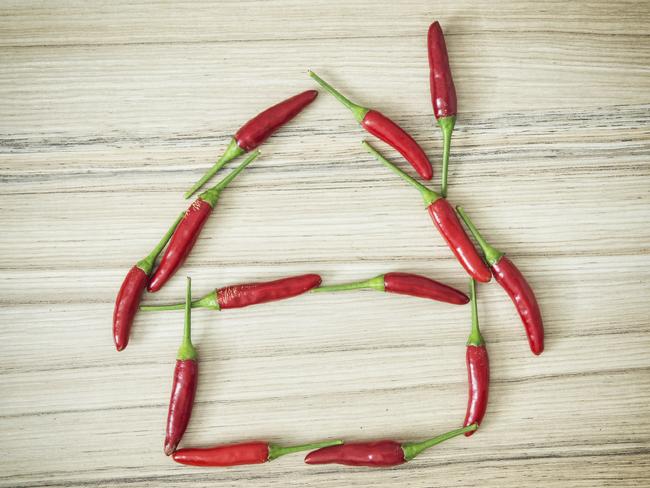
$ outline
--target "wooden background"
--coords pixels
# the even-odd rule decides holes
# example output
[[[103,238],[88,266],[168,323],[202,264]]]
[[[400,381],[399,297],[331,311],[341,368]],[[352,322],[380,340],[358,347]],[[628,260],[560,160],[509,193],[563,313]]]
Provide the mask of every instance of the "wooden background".
[[[648,2],[329,1],[116,2],[1,0],[0,5],[0,160],[2,227],[0,238],[0,434],[0,487],[176,486],[347,486],[621,487],[650,485],[650,225],[650,55]],[[477,436],[451,440],[402,467],[386,470],[304,465],[299,454],[266,465],[203,470],[176,465],[161,453],[174,358],[181,334],[182,312],[139,315],[127,350],[116,354],[110,337],[114,296],[127,269],[151,248],[186,203],[180,195],[217,157],[236,128],[261,109],[314,85],[305,72],[310,67],[361,103],[384,111],[413,133],[438,167],[442,141],[431,119],[425,30],[435,18],[445,27],[461,107],[452,153],[450,200],[464,205],[487,237],[520,265],[536,290],[546,320],[547,348],[541,358],[531,356],[514,308],[498,285],[480,286],[480,315],[492,362],[491,400],[486,421]],[[297,443],[325,438],[415,440],[454,428],[462,422],[466,401],[464,342],[469,331],[469,309],[393,295],[364,292],[341,295],[307,295],[293,300],[227,312],[195,311],[194,338],[202,360],[196,407],[183,445],[204,445],[252,439]],[[224,195],[185,267],[150,303],[180,300],[186,275],[192,275],[197,297],[218,286],[318,271],[329,284],[392,271],[418,272],[463,288],[467,279],[433,228],[417,194],[359,148],[364,132],[334,99],[323,92],[312,106],[263,146],[263,154]]]

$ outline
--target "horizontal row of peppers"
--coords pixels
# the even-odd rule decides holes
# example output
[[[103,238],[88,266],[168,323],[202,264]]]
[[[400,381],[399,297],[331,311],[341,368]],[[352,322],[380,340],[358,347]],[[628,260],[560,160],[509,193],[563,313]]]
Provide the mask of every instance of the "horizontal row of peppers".
[[[532,353],[539,355],[543,350],[543,325],[540,311],[532,289],[516,266],[501,252],[490,246],[461,207],[454,208],[446,199],[448,166],[451,138],[455,124],[457,103],[443,34],[438,22],[433,22],[428,33],[430,84],[434,114],[443,134],[441,193],[434,192],[392,164],[367,142],[361,143],[369,153],[419,191],[435,226],[459,262],[470,276],[470,299],[461,291],[420,275],[392,272],[354,283],[322,286],[320,275],[308,274],[262,283],[241,284],[219,288],[195,301],[191,300],[191,282],[188,277],[185,303],[153,306],[140,304],[143,291],[156,292],[175,274],[189,254],[222,192],[260,153],[256,150],[273,132],[293,118],[316,98],[318,91],[308,90],[267,109],[246,123],[236,132],[224,154],[184,196],[188,198],[204,185],[227,163],[245,153],[250,153],[242,163],[219,183],[201,194],[175,222],[151,253],[130,269],[116,298],[113,321],[114,342],[118,352],[127,346],[132,323],[138,308],[145,311],[185,309],[185,323],[183,340],[178,352],[169,409],[164,451],[179,463],[203,466],[221,466],[262,463],[293,452],[315,449],[304,460],[310,464],[336,463],[349,465],[392,466],[408,461],[427,448],[460,434],[471,435],[481,423],[487,407],[489,371],[487,350],[478,326],[475,281],[488,283],[493,275],[511,298],[522,320]],[[467,344],[466,360],[468,373],[469,399],[463,427],[422,442],[408,443],[385,441],[366,443],[344,443],[339,440],[285,447],[263,442],[251,442],[204,449],[176,449],[189,422],[198,378],[197,353],[191,341],[191,309],[199,307],[217,310],[242,307],[293,297],[308,291],[319,292],[353,290],[363,288],[414,296],[460,305],[472,302],[472,328]],[[309,75],[351,111],[363,128],[398,151],[426,181],[433,177],[431,164],[423,150],[412,137],[391,119],[377,111],[355,104],[310,70]],[[483,259],[478,253],[462,225],[461,219],[482,249]],[[154,271],[156,259],[164,249],[164,253]]]

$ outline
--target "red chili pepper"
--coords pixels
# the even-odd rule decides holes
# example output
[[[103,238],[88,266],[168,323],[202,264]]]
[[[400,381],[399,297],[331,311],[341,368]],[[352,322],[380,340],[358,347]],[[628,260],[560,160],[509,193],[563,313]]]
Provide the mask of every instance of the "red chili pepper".
[[[531,350],[536,356],[544,351],[544,332],[542,316],[536,297],[531,287],[518,268],[504,254],[488,244],[468,216],[461,207],[457,207],[457,211],[479,244],[492,270],[496,280],[509,295],[519,314],[525,328]]]
[[[189,198],[202,186],[209,180],[227,163],[245,153],[251,151],[260,145],[279,128],[291,120],[317,97],[319,91],[313,90],[308,90],[283,101],[263,111],[244,124],[236,133],[225,152],[213,167],[209,169],[191,189],[185,193],[185,198]]]
[[[174,461],[184,465],[221,467],[264,463],[273,460],[290,453],[343,444],[341,440],[334,440],[311,444],[285,447],[266,442],[250,442],[204,448],[194,448],[180,449],[173,454]]]
[[[477,425],[473,425],[454,430],[428,440],[414,443],[401,443],[391,440],[357,443],[348,443],[336,446],[323,448],[309,453],[305,458],[306,464],[339,464],[353,466],[386,467],[402,464],[413,459],[423,451],[444,441],[476,429]]]
[[[148,285],[148,292],[157,292],[169,280],[183,263],[192,249],[202,229],[218,200],[221,193],[236,176],[249,164],[261,154],[257,151],[248,156],[246,160],[219,183],[199,196],[190,206],[176,229],[164,254]]]
[[[464,424],[464,426],[475,424],[479,426],[484,418],[488,402],[489,378],[489,360],[486,345],[479,328],[475,281],[471,278],[470,283],[472,310],[472,327],[470,335],[467,342],[466,355],[466,362],[468,373],[468,382],[469,388],[467,409]],[[466,437],[472,435],[474,431],[465,432]]]
[[[479,255],[469,237],[464,230],[452,207],[445,198],[421,184],[388,161],[367,142],[363,142],[363,147],[379,161],[417,189],[421,194],[430,215],[436,227],[460,263],[471,277],[481,282],[488,282],[491,278],[491,272]]]
[[[186,291],[185,315],[183,341],[178,351],[169,406],[164,447],[164,452],[168,456],[175,451],[188,425],[192,411],[198,380],[198,368],[197,353],[191,341],[191,281],[188,276]]]
[[[322,286],[313,290],[315,292],[343,291],[347,290],[368,289],[418,297],[459,305],[465,304],[469,302],[469,298],[462,292],[449,286],[426,277],[414,274],[397,272],[391,272],[363,281],[338,285]]]
[[[423,150],[413,138],[397,124],[380,112],[358,105],[352,102],[313,72],[309,70],[309,75],[352,112],[359,124],[370,133],[396,149],[413,167],[421,177],[431,181],[433,174],[432,166]]]
[[[121,286],[116,298],[113,317],[113,335],[116,348],[119,352],[127,346],[133,320],[136,313],[143,293],[145,289],[156,259],[171,237],[183,214],[181,214],[175,222],[148,256],[141,260],[129,270]]]
[[[452,133],[456,122],[457,106],[456,93],[450,68],[445,40],[440,24],[436,21],[430,27],[428,33],[428,54],[430,69],[430,88],[434,114],[442,131],[444,140],[441,185],[441,193],[442,197],[447,197],[447,184],[448,164]]]
[[[235,285],[217,289],[199,299],[192,302],[192,308],[205,308],[217,310],[242,307],[295,297],[308,291],[320,285],[321,277],[316,274],[306,274],[267,282],[254,283]],[[184,308],[184,304],[154,306],[144,305],[139,309],[146,311],[178,310]]]

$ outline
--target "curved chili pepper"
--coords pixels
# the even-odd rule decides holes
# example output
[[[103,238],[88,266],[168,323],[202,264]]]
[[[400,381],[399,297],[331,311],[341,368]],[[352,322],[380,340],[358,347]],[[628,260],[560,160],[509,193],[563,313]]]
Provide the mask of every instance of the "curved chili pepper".
[[[283,101],[267,109],[245,123],[235,134],[226,150],[219,160],[184,195],[187,199],[215,175],[225,164],[241,155],[254,149],[260,145],[279,128],[291,120],[317,97],[319,91],[313,90],[308,90]]]
[[[472,327],[470,335],[467,342],[466,355],[466,362],[468,373],[468,383],[469,387],[468,402],[465,419],[463,425],[465,426],[473,424],[480,425],[484,417],[487,407],[488,402],[489,380],[489,360],[486,345],[479,328],[476,294],[476,287],[474,279],[470,279],[470,286],[472,310]],[[465,432],[466,437],[472,435],[474,431]]]
[[[435,116],[444,138],[441,184],[441,193],[442,197],[447,197],[447,186],[448,164],[452,133],[456,122],[457,106],[456,92],[450,68],[445,40],[440,24],[436,20],[428,29],[428,56],[430,68],[430,91]]]
[[[209,448],[193,448],[181,449],[173,453],[173,460],[184,465],[221,467],[264,463],[273,460],[290,453],[343,444],[342,440],[334,440],[317,443],[285,447],[270,443],[259,441],[217,446]]]
[[[192,308],[206,308],[216,310],[238,308],[279,300],[291,298],[304,293],[320,285],[321,277],[316,274],[306,274],[297,276],[280,279],[274,281],[234,285],[217,289],[199,299],[192,302]],[[156,306],[144,305],[139,308],[143,311],[153,311],[178,310],[183,308],[185,304],[173,304]]]
[[[294,297],[310,290],[317,286],[321,283],[321,277],[316,274],[306,274],[298,276],[281,279],[263,283],[255,283],[236,285],[222,288],[216,291],[219,309],[239,308],[262,303]]]
[[[257,151],[249,156],[246,160],[219,183],[199,196],[189,207],[180,223],[179,223],[161,260],[151,279],[147,288],[149,292],[157,292],[174,274],[183,263],[192,249],[202,229],[218,200],[220,194],[239,173],[249,164],[261,154]]]
[[[185,315],[183,341],[178,351],[169,406],[164,447],[164,451],[167,456],[171,455],[176,449],[184,434],[191,416],[198,379],[198,368],[197,353],[191,341],[191,280],[188,276],[186,290]]]
[[[491,278],[491,272],[479,255],[469,237],[464,230],[454,211],[453,207],[440,195],[424,186],[391,163],[370,145],[364,141],[362,146],[379,161],[414,187],[420,192],[430,215],[436,227],[460,263],[471,277],[481,282],[488,282]]]
[[[432,166],[423,150],[413,138],[397,124],[380,112],[358,105],[352,102],[313,72],[309,70],[309,75],[352,112],[359,124],[370,133],[396,149],[413,167],[421,177],[431,181],[433,174]]]
[[[504,254],[488,244],[468,216],[461,207],[456,207],[459,214],[483,251],[486,259],[492,270],[496,280],[508,294],[517,309],[525,329],[531,351],[536,355],[540,355],[544,349],[544,332],[542,316],[536,297],[531,287],[519,269]]]
[[[148,256],[141,260],[129,270],[121,286],[116,298],[113,316],[113,335],[114,341],[117,351],[121,351],[127,346],[132,324],[155,261],[171,237],[183,215],[182,213]]]
[[[423,451],[444,441],[465,433],[476,430],[477,425],[473,425],[454,430],[441,435],[421,442],[409,443],[401,443],[391,440],[357,443],[348,443],[336,446],[323,448],[309,453],[305,458],[306,464],[339,464],[353,466],[386,467],[402,464],[413,459]]]
[[[469,298],[462,292],[449,286],[423,276],[409,273],[394,272],[390,272],[364,281],[337,285],[322,286],[311,291],[316,292],[343,291],[349,290],[364,289],[371,289],[393,293],[418,297],[459,305],[465,304],[469,302]]]

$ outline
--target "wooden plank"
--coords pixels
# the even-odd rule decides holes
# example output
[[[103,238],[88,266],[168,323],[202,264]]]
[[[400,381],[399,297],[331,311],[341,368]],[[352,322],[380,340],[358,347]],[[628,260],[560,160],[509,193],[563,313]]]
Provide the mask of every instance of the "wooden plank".
[[[6,439],[0,461],[0,487],[178,486],[319,486],[372,485],[524,487],[644,487],[650,485],[650,321],[650,184],[650,49],[647,32],[647,2],[439,2],[433,7],[426,2],[262,1],[231,2],[43,2],[5,0],[0,8],[0,206],[4,227],[0,243],[0,382],[0,430]],[[401,468],[379,470],[305,465],[299,454],[261,466],[206,471],[175,465],[161,453],[173,360],[180,336],[181,313],[142,313],[137,317],[129,347],[118,355],[111,344],[110,323],[115,293],[127,269],[148,250],[187,203],[180,195],[214,161],[237,126],[261,109],[297,91],[314,87],[304,71],[312,67],[356,100],[390,114],[422,143],[438,170],[440,136],[431,121],[424,32],[434,17],[445,26],[461,107],[452,153],[450,200],[463,204],[487,237],[516,261],[535,287],[545,318],[547,350],[539,359],[531,355],[513,305],[497,285],[479,286],[482,330],[489,344],[492,380],[490,408],[479,435],[447,442]],[[196,408],[183,445],[201,445],[259,438],[289,444],[324,438],[416,440],[452,428],[462,420],[466,399],[464,344],[468,332],[469,309],[372,292],[306,296],[285,302],[223,312],[195,311],[193,330],[202,363]],[[364,152],[358,143],[366,135],[339,104],[323,92],[313,105],[263,146],[263,155],[225,193],[186,265],[149,303],[177,302],[183,295],[183,275],[192,275],[196,295],[230,284],[318,271],[328,283],[350,281],[392,270],[419,272],[464,289],[468,280],[434,230],[417,194]],[[397,153],[376,145],[401,166]]]

